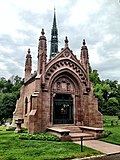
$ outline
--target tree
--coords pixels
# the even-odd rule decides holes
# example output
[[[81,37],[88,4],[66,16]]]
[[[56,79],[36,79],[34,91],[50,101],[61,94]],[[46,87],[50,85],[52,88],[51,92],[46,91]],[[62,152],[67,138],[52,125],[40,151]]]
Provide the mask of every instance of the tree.
[[[93,72],[91,68],[90,75],[90,79],[92,82],[94,87],[96,84],[100,84],[101,83],[98,72],[97,70],[93,70]]]
[[[5,87],[6,81],[7,80],[3,77],[1,77],[0,80],[0,93],[2,93]]]
[[[21,86],[22,86],[23,82],[24,82],[22,78],[18,76],[15,76],[13,82],[14,86],[13,84],[12,91],[14,92],[19,91]]]
[[[13,112],[15,109],[16,101],[19,97],[19,95],[20,87],[21,87],[23,83],[23,79],[21,77],[17,76],[15,76],[12,82],[9,78],[9,80],[6,80],[4,77],[0,78],[0,121],[2,121],[3,117],[6,121],[7,118],[12,118],[13,114]]]
[[[95,70],[92,71],[92,69],[90,66],[90,80],[91,80],[93,84],[94,92],[95,95],[98,99],[99,110],[104,114],[107,115],[107,114],[111,115],[115,114],[114,115],[119,112],[120,112],[120,85],[117,80],[112,81],[108,79],[104,80],[101,81],[99,77],[99,75],[97,71]]]
[[[0,97],[0,122],[4,117],[5,120],[9,118],[12,118],[13,112],[15,110],[15,106],[17,98],[17,95],[14,93],[4,93],[6,94],[2,94]]]
[[[119,111],[119,103],[116,97],[111,97],[113,98],[109,98],[107,102],[107,115],[116,115]]]

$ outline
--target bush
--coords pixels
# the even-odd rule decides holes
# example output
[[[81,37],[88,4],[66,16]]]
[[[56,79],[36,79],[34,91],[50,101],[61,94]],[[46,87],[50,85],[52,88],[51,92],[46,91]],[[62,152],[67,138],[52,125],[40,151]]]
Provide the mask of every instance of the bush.
[[[28,133],[28,129],[26,128],[22,128],[22,133]]]
[[[19,135],[19,139],[30,140],[39,140],[52,141],[58,141],[56,142],[60,141],[60,138],[54,135],[52,135],[48,133],[41,133],[37,134],[21,134]]]
[[[111,133],[112,135],[112,132],[108,130],[104,130],[103,134],[104,134],[105,137],[108,137]]]
[[[11,126],[8,128],[6,128],[6,131],[15,131],[16,127],[11,127]],[[24,128],[22,128],[22,133],[28,133],[28,129]]]
[[[8,127],[10,128],[6,128],[6,131],[14,131],[16,127]]]

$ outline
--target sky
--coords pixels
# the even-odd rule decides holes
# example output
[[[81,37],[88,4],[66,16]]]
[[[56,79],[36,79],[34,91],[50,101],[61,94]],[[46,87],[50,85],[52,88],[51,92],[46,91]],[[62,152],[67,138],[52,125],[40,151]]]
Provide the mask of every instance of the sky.
[[[37,69],[37,54],[39,38],[41,34],[41,29],[44,28],[47,41],[48,51],[47,49],[48,58],[49,60],[50,46],[51,30],[53,22],[54,6],[56,9],[56,15],[58,32],[59,44],[59,50],[64,47],[64,40],[67,35],[69,42],[69,47],[78,58],[80,58],[80,53],[83,39],[85,38],[88,49],[91,68],[97,70],[102,81],[103,80],[108,79],[112,80],[116,80],[120,82],[120,0],[0,0],[0,77],[10,78],[12,75],[24,77],[24,71],[25,59],[28,48],[30,48],[33,62],[32,67],[32,72]]]

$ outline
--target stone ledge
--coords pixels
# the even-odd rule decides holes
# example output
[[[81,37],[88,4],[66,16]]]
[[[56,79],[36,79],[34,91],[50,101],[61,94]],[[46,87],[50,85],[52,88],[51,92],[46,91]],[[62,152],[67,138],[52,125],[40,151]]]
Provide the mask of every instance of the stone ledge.
[[[89,133],[93,134],[93,136],[97,139],[103,137],[103,133],[101,133],[105,130],[103,128],[99,128],[86,126],[79,126],[79,127],[82,131],[84,133]]]
[[[50,132],[50,133],[55,135],[59,137],[60,137],[61,141],[71,141],[71,138],[69,134],[70,132],[70,130],[60,128],[54,127],[49,128],[48,126],[47,131]]]
[[[70,131],[71,130],[62,129],[62,128],[50,127],[52,128],[47,128],[47,130],[60,133],[62,135],[69,135]]]
[[[78,127],[82,130],[92,130],[97,132],[98,131],[103,131],[104,129],[103,128],[99,128],[86,126],[80,126]]]

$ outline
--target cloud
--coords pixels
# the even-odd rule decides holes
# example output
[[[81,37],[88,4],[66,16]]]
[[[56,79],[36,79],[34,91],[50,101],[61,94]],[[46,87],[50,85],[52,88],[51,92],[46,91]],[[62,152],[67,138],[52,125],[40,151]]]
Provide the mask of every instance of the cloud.
[[[33,0],[20,1],[16,0],[7,0],[3,1],[0,1],[0,17],[1,21],[0,32],[0,75],[8,78],[14,74],[15,75],[24,76],[24,66],[27,49],[31,47],[31,52],[33,59],[33,71],[36,70],[37,65],[37,53],[38,41],[42,27],[45,29],[45,34],[47,38],[48,52],[48,56],[49,58],[50,44],[50,39],[51,31],[53,20],[53,9],[55,5],[56,11],[57,24],[59,36],[59,50],[64,46],[64,42],[65,36],[68,36],[69,46],[77,56],[79,59],[80,55],[80,51],[83,39],[86,39],[87,44],[89,52],[90,62],[93,69],[97,69],[102,79],[107,79],[107,78],[120,81],[119,60],[120,62],[120,44],[119,46],[120,38],[120,33],[119,26],[120,28],[120,23],[119,19],[120,15],[119,8],[120,10],[120,4],[117,0],[113,1],[105,0],[75,0],[77,1],[67,0],[62,1],[60,0],[46,0],[42,1],[36,0],[36,4]]]

